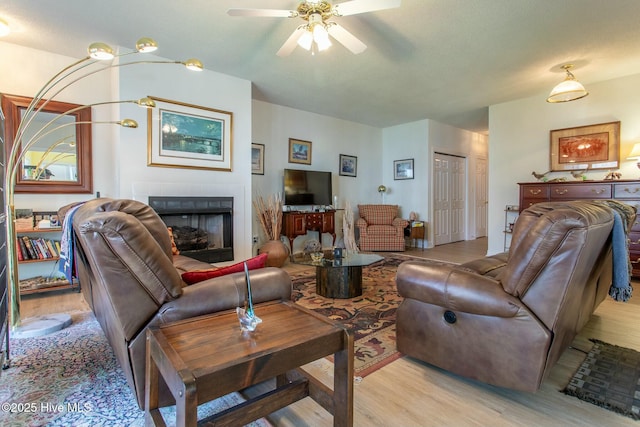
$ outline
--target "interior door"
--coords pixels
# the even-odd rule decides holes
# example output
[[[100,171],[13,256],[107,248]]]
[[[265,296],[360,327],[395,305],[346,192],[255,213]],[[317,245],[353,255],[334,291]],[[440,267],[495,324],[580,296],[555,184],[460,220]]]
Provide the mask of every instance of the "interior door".
[[[476,164],[476,168],[475,185],[476,189],[475,208],[475,216],[476,238],[487,236],[487,209],[488,203],[487,180],[487,163],[486,159],[477,159]]]
[[[434,158],[433,176],[434,186],[434,218],[433,222],[434,244],[438,245],[450,243],[450,219],[451,203],[449,183],[449,168],[450,166],[448,157],[439,153],[435,153]]]
[[[466,158],[439,153],[434,153],[434,222],[433,226],[434,234],[434,244],[439,245],[464,240],[466,232],[465,214],[466,210]]]

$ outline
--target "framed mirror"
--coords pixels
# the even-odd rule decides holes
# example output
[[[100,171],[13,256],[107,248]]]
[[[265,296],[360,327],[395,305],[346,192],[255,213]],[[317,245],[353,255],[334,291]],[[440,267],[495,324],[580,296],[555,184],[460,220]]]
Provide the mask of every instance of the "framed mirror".
[[[80,106],[76,104],[54,101],[50,101],[43,110],[39,111],[29,125],[22,139],[22,144],[26,145],[33,140],[21,159],[15,189],[15,193],[92,193],[92,168],[91,123],[71,125],[73,122],[91,122],[91,111],[90,106],[68,114],[64,113]],[[1,101],[5,116],[5,147],[7,161],[13,148],[18,126],[33,98],[3,94]],[[46,130],[34,138],[35,134],[54,119],[54,123],[48,126]]]

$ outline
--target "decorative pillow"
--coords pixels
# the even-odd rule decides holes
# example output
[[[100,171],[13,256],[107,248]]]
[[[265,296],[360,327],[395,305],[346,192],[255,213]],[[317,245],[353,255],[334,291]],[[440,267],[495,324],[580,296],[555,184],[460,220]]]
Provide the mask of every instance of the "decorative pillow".
[[[199,270],[186,272],[182,274],[183,281],[189,285],[212,278],[218,277],[237,272],[244,272],[244,262],[241,262],[225,267],[216,267],[205,270]],[[247,266],[249,270],[264,268],[268,254],[266,252],[255,257],[246,260]]]
[[[358,205],[359,215],[361,217],[366,221],[368,225],[391,225],[395,217],[397,217],[398,211],[398,205]]]
[[[168,233],[170,238],[172,253],[174,255],[179,255],[180,253],[174,240],[173,232],[172,227],[167,227]]]

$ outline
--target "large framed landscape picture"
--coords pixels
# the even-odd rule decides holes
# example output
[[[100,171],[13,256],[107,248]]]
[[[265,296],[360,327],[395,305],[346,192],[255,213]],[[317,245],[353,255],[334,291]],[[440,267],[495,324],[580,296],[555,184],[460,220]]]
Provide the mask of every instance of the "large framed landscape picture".
[[[149,109],[148,116],[148,165],[152,166],[206,169],[224,171],[231,171],[232,145],[232,113],[220,110],[157,98],[149,97],[156,102],[156,108]]]
[[[591,169],[619,169],[620,143],[620,121],[555,130],[550,130],[550,165],[552,171],[561,171]]]

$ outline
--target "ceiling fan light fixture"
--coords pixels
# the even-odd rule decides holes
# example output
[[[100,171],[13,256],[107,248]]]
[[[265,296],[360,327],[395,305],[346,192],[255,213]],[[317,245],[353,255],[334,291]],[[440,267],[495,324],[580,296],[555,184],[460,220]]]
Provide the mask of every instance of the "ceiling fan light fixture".
[[[328,37],[326,37],[322,39],[316,40],[316,44],[318,48],[318,51],[323,51],[327,49],[333,45]]]
[[[315,24],[313,31],[313,38],[317,46],[319,51],[327,50],[332,44],[329,38],[329,35],[326,28],[324,24]]]
[[[311,50],[312,45],[313,41],[313,35],[311,31],[310,30],[306,30],[300,37],[297,42],[299,46],[305,49],[306,50]]]
[[[555,103],[568,102],[586,97],[589,93],[580,82],[576,80],[574,75],[569,70],[574,66],[571,64],[568,64],[561,66],[566,72],[565,80],[560,83],[553,88],[547,100],[550,103]]]

